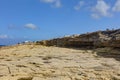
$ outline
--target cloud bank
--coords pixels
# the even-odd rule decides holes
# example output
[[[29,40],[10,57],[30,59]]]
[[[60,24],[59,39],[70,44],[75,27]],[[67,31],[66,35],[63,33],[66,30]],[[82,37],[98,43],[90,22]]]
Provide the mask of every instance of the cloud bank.
[[[116,1],[117,2],[113,3],[113,7],[110,3],[109,5],[105,0],[96,0],[96,3],[94,4],[90,4],[86,1],[88,0],[80,0],[76,6],[74,6],[74,9],[78,11],[79,10],[80,12],[81,8],[88,9],[89,8],[88,12],[89,10],[91,13],[89,14],[93,17],[91,18],[96,18],[97,19],[103,17],[109,17],[114,16],[115,11],[116,12],[120,12],[120,0],[116,0]]]
[[[82,9],[86,9],[87,8],[88,9],[89,8],[88,12],[89,11],[91,16],[93,17],[91,18],[96,18],[97,19],[103,17],[109,17],[113,16],[115,12],[120,12],[120,0],[116,0],[114,4],[113,2],[113,6],[111,5],[112,3],[110,4],[106,2],[108,1],[102,0],[96,0],[96,3],[94,4],[91,3],[91,4],[87,2],[89,1],[85,0],[79,0],[77,4],[73,7],[76,11],[80,11]],[[40,0],[41,2],[49,4],[53,7],[53,6],[57,8],[60,8],[62,5],[61,0]]]
[[[111,9],[116,12],[120,12],[120,0],[117,0],[113,8]]]
[[[98,0],[96,5],[92,7],[92,12],[93,12],[91,16],[94,18],[107,17],[109,17],[111,14],[109,11],[111,7],[104,1],[102,0]]]

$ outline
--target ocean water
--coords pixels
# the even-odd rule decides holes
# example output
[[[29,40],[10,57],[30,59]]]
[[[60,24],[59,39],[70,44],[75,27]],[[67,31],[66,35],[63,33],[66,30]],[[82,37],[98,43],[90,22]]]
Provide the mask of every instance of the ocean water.
[[[0,47],[5,46],[7,45],[0,45]]]

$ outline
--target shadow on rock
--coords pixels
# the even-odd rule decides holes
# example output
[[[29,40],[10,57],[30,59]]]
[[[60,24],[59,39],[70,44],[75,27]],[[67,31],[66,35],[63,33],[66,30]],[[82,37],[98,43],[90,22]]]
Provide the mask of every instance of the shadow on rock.
[[[99,56],[107,58],[113,58],[117,60],[118,61],[120,61],[120,49],[115,48],[117,49],[113,48],[97,48],[99,49],[95,49],[95,51],[97,54]]]

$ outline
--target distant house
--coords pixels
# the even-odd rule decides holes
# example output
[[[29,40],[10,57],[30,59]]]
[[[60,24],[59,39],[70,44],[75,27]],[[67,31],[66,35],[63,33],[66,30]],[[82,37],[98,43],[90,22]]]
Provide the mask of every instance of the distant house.
[[[21,43],[25,44],[31,44],[31,41],[27,40]]]
[[[24,41],[24,43],[29,43],[31,41]]]

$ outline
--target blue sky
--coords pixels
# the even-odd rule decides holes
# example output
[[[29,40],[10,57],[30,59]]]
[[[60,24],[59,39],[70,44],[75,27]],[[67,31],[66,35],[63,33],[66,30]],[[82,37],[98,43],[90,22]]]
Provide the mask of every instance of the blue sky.
[[[120,28],[120,0],[0,0],[0,44],[3,45],[11,44],[27,40],[31,40],[34,41],[38,40],[49,39],[59,37],[61,37],[65,35],[79,34],[83,33],[96,31],[99,30],[104,30],[107,28],[111,29],[113,28],[118,29],[116,28]]]

